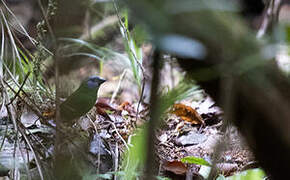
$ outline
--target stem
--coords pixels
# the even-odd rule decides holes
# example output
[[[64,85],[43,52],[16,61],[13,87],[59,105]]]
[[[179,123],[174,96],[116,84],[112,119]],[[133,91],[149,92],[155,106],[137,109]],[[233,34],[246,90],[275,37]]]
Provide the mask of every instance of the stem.
[[[158,120],[160,119],[161,113],[160,115],[160,110],[158,109],[160,104],[158,93],[159,82],[160,78],[160,67],[161,63],[160,52],[159,53],[157,49],[154,53],[153,58],[153,75],[151,89],[150,106],[151,104],[150,111],[150,120],[148,124],[147,133],[147,157],[145,167],[145,178],[143,179],[152,180],[154,177],[154,171],[157,169],[157,170],[159,169],[154,167],[156,166],[155,161],[155,154],[154,143],[156,138],[155,134],[155,130],[157,126]]]

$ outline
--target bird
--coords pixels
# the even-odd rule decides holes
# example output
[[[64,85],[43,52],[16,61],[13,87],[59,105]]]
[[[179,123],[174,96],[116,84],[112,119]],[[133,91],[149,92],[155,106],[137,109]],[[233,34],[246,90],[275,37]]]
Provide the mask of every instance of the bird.
[[[71,94],[64,102],[60,104],[60,116],[61,122],[69,125],[73,125],[76,119],[79,118],[89,112],[95,104],[97,97],[98,91],[100,87],[106,80],[98,76],[93,75],[83,80],[78,89]]]

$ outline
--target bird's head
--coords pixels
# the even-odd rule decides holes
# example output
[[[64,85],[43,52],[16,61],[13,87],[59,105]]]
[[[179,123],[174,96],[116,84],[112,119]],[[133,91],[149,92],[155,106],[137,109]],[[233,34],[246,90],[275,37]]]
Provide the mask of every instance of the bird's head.
[[[98,76],[90,76],[90,77],[86,79],[83,83],[83,85],[84,85],[90,89],[98,89],[102,83],[104,83],[106,80]]]

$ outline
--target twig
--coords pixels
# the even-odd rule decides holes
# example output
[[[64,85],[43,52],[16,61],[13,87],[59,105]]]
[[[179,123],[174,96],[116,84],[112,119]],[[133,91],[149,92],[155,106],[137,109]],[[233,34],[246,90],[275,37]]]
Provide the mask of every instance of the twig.
[[[22,84],[20,87],[20,88],[14,96],[7,105],[10,105],[16,98],[17,96],[18,98],[19,94],[22,90],[26,82],[26,81],[28,78],[30,74],[30,70],[26,75]]]
[[[0,145],[0,152],[2,149],[4,144],[8,131],[8,122],[6,122],[6,127],[5,132],[4,132],[2,141]]]
[[[31,159],[30,158],[29,153],[29,149],[27,144],[25,142],[25,148],[26,154],[27,164],[25,165],[26,171],[28,178],[28,180],[32,180],[31,172],[29,170],[28,166],[27,166]]]
[[[118,20],[118,17],[114,15],[113,16],[109,16],[107,17],[103,20],[94,26],[90,28],[89,29],[88,31],[79,37],[79,39],[86,40],[90,39],[91,34],[93,34],[101,30],[110,25],[111,25],[115,24]]]
[[[0,152],[3,147],[5,141],[6,135],[7,137],[8,127],[8,122],[6,122],[6,127],[3,137],[2,141],[0,145]],[[3,108],[6,108],[7,111],[6,105],[5,107],[5,102],[6,100],[4,92],[3,91],[2,98],[2,102],[3,100],[2,106],[0,110],[1,112]],[[0,80],[1,81],[1,85],[2,87],[0,88],[4,88],[2,78]]]
[[[1,0],[2,3],[6,9],[13,17],[19,26],[20,28],[26,36],[27,37],[28,37],[32,44],[35,45],[35,42],[34,42],[32,37],[30,36],[29,35],[25,29],[22,25],[22,24],[18,18],[16,16],[9,8],[5,2],[4,0]],[[5,19],[4,19],[5,21],[7,20]],[[2,10],[1,11],[2,13]]]
[[[15,133],[16,135],[14,143],[13,156],[14,160],[16,158],[15,155],[16,157],[16,152],[17,144],[19,143],[17,143],[19,139],[17,138],[19,138],[18,135],[18,130],[16,120],[14,116],[13,116],[11,112],[12,112],[12,108],[11,106],[13,105],[7,106],[9,105],[6,105],[8,116],[11,120],[13,124]],[[12,179],[17,179],[16,176],[17,178],[17,173],[16,175],[18,168],[15,163],[14,161],[13,166],[14,164],[13,170],[13,174]]]
[[[136,122],[139,114],[139,107],[143,99],[144,90],[146,78],[145,75],[145,70],[141,63],[138,60],[138,59],[135,54],[129,46],[129,50],[138,66],[139,66],[142,72],[142,85],[141,92],[137,107],[136,118]],[[117,5],[115,1],[116,0],[113,0],[113,4],[116,12],[116,14],[118,18],[120,27],[123,29],[126,41],[129,42],[129,36],[130,38],[129,32],[122,21],[120,16],[119,13]]]
[[[93,126],[95,130],[96,133],[98,133],[98,131],[96,125],[93,121],[88,115],[87,117],[90,121],[90,122]]]
[[[15,148],[16,150],[17,144],[20,151],[24,161],[24,158],[22,152],[20,148],[20,145],[18,139],[18,131],[20,131],[20,132],[25,139],[32,152],[34,155],[39,173],[42,180],[44,179],[43,176],[42,172],[40,167],[39,160],[36,155],[33,149],[31,144],[29,142],[27,137],[25,133],[24,134],[21,128],[18,128],[18,124],[15,119],[11,112],[12,110],[11,103],[5,105],[9,116],[13,123],[14,127],[15,131],[16,129],[16,135]],[[26,76],[26,79],[25,78],[24,82],[20,88],[20,89],[16,94],[15,92],[13,88],[11,88],[11,87],[7,82],[2,79],[1,80],[2,84],[4,82],[16,95],[14,96],[17,97],[20,91],[25,83],[25,82],[28,76],[29,76],[29,72]],[[15,151],[14,149],[14,153],[13,156],[15,156]],[[27,166],[25,164],[26,169],[28,170]],[[30,179],[31,176],[29,176],[27,177]],[[15,172],[18,169],[14,169]],[[26,102],[23,99],[24,103]]]
[[[19,43],[20,41],[18,37],[14,35],[16,34],[15,33],[16,31],[17,32],[25,36],[26,36],[26,34],[16,28],[9,22],[8,23],[15,32],[14,32],[12,30],[12,32],[14,36],[14,37],[17,41],[27,53],[28,50],[24,47],[25,46],[21,43]],[[47,47],[42,46],[42,49],[47,53],[50,55],[53,55],[51,51],[46,48]],[[32,44],[38,43],[39,42],[35,39],[31,37],[29,37],[33,42]],[[30,54],[29,52],[28,54]]]
[[[145,80],[143,80],[142,85],[140,97],[138,101],[136,113],[136,122],[137,122],[139,114],[139,109],[140,105],[143,100],[144,91],[145,85]]]
[[[100,168],[101,156],[100,151],[98,154],[97,162],[98,160],[97,170],[97,174],[101,173],[100,172]],[[98,149],[101,149],[100,145],[101,147],[101,143],[99,140],[98,142]],[[96,133],[97,133],[97,132],[96,131]]]
[[[21,92],[25,95],[28,100],[30,100],[31,103],[36,107],[38,107],[32,99],[31,101],[31,97],[30,99],[28,95],[23,89],[20,88]],[[12,90],[15,95],[16,93],[16,91],[8,84],[10,83],[8,83],[4,80],[2,81]],[[18,86],[20,87],[16,81],[15,82],[13,78],[10,79],[13,79],[14,83]],[[20,99],[24,101],[24,99],[19,96],[18,96]],[[32,106],[30,106],[25,102],[30,108]],[[43,117],[42,115],[38,117]],[[37,116],[39,114],[38,112]],[[41,118],[43,119],[45,118]]]
[[[33,148],[31,143],[29,141],[25,133],[25,132],[22,131],[20,127],[19,130],[20,128],[20,132],[24,138],[29,147],[35,158],[36,165],[40,176],[41,180],[44,180],[44,178],[41,168],[39,160],[40,162],[40,160],[36,154]]]
[[[110,104],[113,103],[113,102],[117,95],[119,91],[121,84],[121,83],[123,80],[127,72],[127,69],[125,69],[122,74],[119,80],[118,85],[111,98],[110,103]]]
[[[26,103],[24,104],[26,105],[39,117],[41,118],[39,119],[45,120],[45,119],[40,112],[36,110],[30,105],[20,96],[18,96],[22,101],[22,102]],[[17,93],[4,79],[3,81],[12,91],[12,92],[16,94]],[[26,91],[21,90],[26,96],[27,97],[29,96],[24,92]],[[35,103],[34,105],[36,106]]]
[[[118,170],[118,163],[119,153],[119,149],[117,141],[116,140],[115,147],[115,161],[114,165],[115,163],[114,167],[114,171],[117,172]],[[115,173],[114,178],[114,180],[117,180],[117,176]]]
[[[22,101],[26,105],[42,120],[44,121],[45,119],[40,112],[39,112],[33,108],[32,107],[32,106],[27,103],[20,95],[19,97]],[[43,122],[43,123],[52,128],[56,130],[56,132],[61,133],[65,135],[64,130],[63,132],[60,128],[56,129],[55,128],[55,127],[48,123]],[[3,80],[3,81],[13,92],[14,93],[16,94],[16,92],[7,82]],[[68,138],[68,136],[64,136],[67,138]],[[27,97],[27,94],[26,95]]]
[[[126,142],[123,138],[119,133],[117,129],[117,128],[114,123],[110,122],[113,127],[114,127],[115,131],[120,138],[123,143],[124,143],[125,147],[129,150],[129,148]]]
[[[41,0],[38,0],[38,3],[42,13],[44,17],[44,20],[46,24],[51,37],[54,43],[55,41],[56,43],[56,38],[54,34],[53,30],[49,22],[48,15],[45,11],[41,2]]]
[[[116,14],[118,18],[120,26],[123,30],[125,32],[124,34],[127,41],[128,43],[129,41],[129,32],[125,26],[124,27],[124,23],[123,23],[119,14],[119,11],[117,6],[115,0],[113,0],[113,4],[116,12]],[[142,72],[142,73],[144,77],[145,72],[144,68],[140,62],[139,63],[138,59],[135,54],[129,46],[129,48],[130,52],[134,58],[134,59],[140,68]]]
[[[31,139],[38,143],[39,143],[40,146],[44,149],[45,149],[46,152],[50,155],[52,155],[51,151],[50,153],[49,151],[41,141],[40,142],[38,138],[37,140],[37,137],[28,129],[21,123],[18,123],[18,126],[19,124],[21,128],[25,129],[25,132],[32,137],[31,138]]]
[[[88,40],[92,40],[92,36],[91,25],[91,14],[89,9],[87,9],[85,13],[85,15],[83,25],[84,26],[83,35],[86,34]]]
[[[29,158],[28,149],[26,149],[26,153],[27,157],[26,160],[23,152],[21,148],[20,150],[21,145],[20,145],[19,141],[17,141],[18,147],[20,153],[24,163],[24,167],[27,174],[27,179],[29,180],[33,179],[31,178],[31,174],[28,167],[29,162]]]
[[[261,38],[268,30],[273,24],[273,23],[277,22],[278,17],[280,8],[282,1],[283,0],[270,0],[268,7],[264,16],[264,18],[260,27],[257,34],[257,38]]]

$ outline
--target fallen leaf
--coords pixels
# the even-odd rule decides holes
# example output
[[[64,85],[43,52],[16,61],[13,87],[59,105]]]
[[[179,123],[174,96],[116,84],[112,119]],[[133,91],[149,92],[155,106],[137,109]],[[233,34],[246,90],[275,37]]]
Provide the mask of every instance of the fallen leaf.
[[[46,118],[51,118],[55,116],[55,111],[53,110],[47,110],[49,111],[45,111],[41,114]]]
[[[37,125],[40,126],[40,123],[39,118],[35,113],[31,111],[29,111],[22,113],[22,114],[20,119],[22,123],[25,127],[29,127],[33,125]]]
[[[178,145],[186,146],[187,145],[193,145],[200,144],[206,141],[207,139],[207,137],[203,134],[197,133],[199,132],[190,131],[189,133],[181,136],[176,139],[175,143]]]
[[[156,138],[161,142],[159,143],[165,143],[168,139],[168,135],[165,133],[160,136]]]
[[[118,110],[122,111],[126,111],[128,114],[132,114],[131,115],[136,113],[133,106],[132,105],[132,104],[127,101],[123,102],[120,106],[119,104]]]
[[[120,105],[119,105],[118,109],[121,110],[126,110],[126,108],[131,104],[127,101],[124,102]]]
[[[200,115],[212,113],[218,115],[222,114],[222,110],[217,106],[215,106],[215,102],[213,101],[211,97],[207,96],[204,100],[200,102],[195,104],[195,105],[192,106],[195,107],[197,111]]]
[[[196,125],[199,124],[204,124],[204,122],[202,118],[198,113],[196,110],[189,106],[183,105],[185,104],[177,103],[179,104],[174,104],[172,110],[170,111],[173,115],[174,114],[179,117],[183,120],[191,123]]]
[[[174,173],[178,175],[186,174],[187,170],[187,168],[184,163],[183,163],[179,161],[168,161],[163,164],[163,168],[167,171],[173,172]]]
[[[109,118],[107,113],[108,111],[112,111],[114,112],[118,111],[118,109],[114,107],[113,106],[113,105],[109,103],[109,99],[105,98],[98,98],[98,99],[95,105],[97,113],[105,117],[108,117]]]
[[[113,104],[110,104],[110,100],[107,98],[98,98],[98,99],[95,105],[97,108],[101,108],[107,110],[113,111],[117,111],[117,107],[116,109]]]
[[[219,163],[218,165],[217,163],[217,167],[222,173],[223,171],[223,175],[227,176],[231,175],[238,170],[238,165],[235,163]]]

